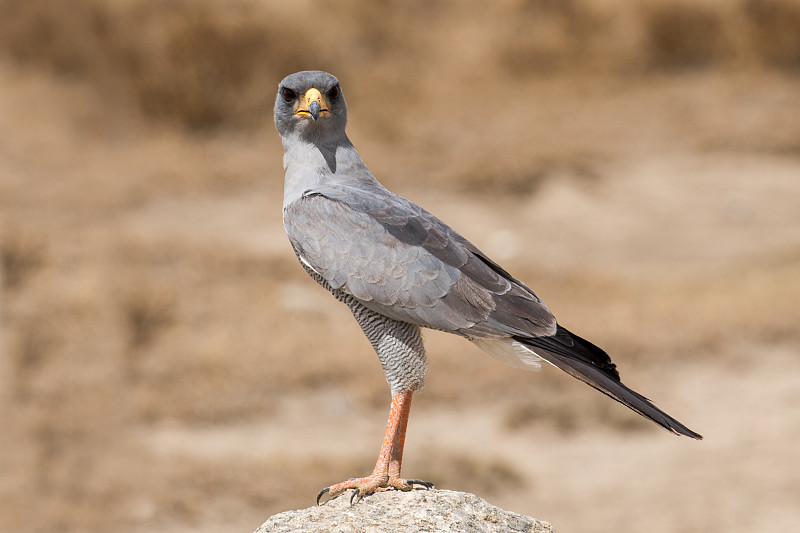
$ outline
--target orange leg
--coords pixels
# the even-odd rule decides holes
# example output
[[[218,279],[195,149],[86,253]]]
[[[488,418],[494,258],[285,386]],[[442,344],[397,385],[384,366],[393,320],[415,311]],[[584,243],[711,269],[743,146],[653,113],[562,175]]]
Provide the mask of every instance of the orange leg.
[[[400,473],[405,436],[413,391],[409,390],[393,395],[390,413],[382,446],[374,469],[371,475],[367,477],[351,479],[325,488],[317,496],[317,504],[327,492],[332,499],[348,489],[356,489],[351,498],[351,503],[355,503],[364,497],[380,490],[395,489],[406,491],[411,490],[415,484],[432,489],[433,483],[412,479],[407,480],[400,477]]]

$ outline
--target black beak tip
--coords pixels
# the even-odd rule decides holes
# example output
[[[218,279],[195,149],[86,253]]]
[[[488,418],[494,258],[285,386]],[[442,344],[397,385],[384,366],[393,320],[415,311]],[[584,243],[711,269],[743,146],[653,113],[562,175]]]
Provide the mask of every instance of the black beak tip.
[[[308,111],[311,117],[316,122],[320,116],[321,108],[320,104],[316,101],[312,101],[308,108]]]

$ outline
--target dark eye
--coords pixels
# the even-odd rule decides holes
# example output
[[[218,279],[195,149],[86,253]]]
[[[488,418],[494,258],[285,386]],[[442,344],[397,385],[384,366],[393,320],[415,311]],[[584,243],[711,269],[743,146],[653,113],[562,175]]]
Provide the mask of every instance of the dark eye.
[[[340,89],[338,84],[336,85],[335,85],[329,90],[327,94],[330,99],[334,100],[338,98],[340,94]]]
[[[297,98],[297,93],[291,89],[286,87],[285,87],[281,90],[281,94],[283,98],[286,102],[290,102]]]

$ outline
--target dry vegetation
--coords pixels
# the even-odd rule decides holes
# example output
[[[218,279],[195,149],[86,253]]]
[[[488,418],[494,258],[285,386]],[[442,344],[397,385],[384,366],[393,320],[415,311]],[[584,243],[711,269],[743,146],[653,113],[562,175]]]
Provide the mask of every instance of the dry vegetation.
[[[194,129],[223,125],[258,127],[273,103],[271,87],[284,75],[313,63],[326,66],[344,78],[355,76],[365,67],[374,73],[372,78],[390,91],[386,96],[416,99],[425,94],[425,81],[473,78],[510,79],[581,72],[636,76],[649,71],[684,71],[705,68],[762,67],[797,73],[800,69],[800,5],[792,0],[762,0],[679,2],[648,0],[631,6],[624,2],[601,3],[584,0],[543,0],[460,3],[455,7],[443,2],[367,4],[355,1],[340,2],[334,10],[311,0],[292,10],[257,1],[215,2],[211,0],[124,0],[120,1],[74,0],[67,9],[47,0],[4,0],[0,5],[0,45],[8,58],[26,65],[42,67],[64,76],[89,80],[101,91],[136,107],[145,116],[169,121]],[[476,33],[476,9],[480,10],[482,21],[498,31]],[[481,72],[463,72],[462,64],[481,60]],[[403,74],[416,71],[414,81]]]
[[[379,442],[388,394],[378,363],[346,310],[313,285],[297,265],[280,227],[281,149],[270,120],[274,88],[283,75],[304,68],[325,68],[341,77],[350,107],[351,136],[370,167],[384,183],[440,215],[535,288],[566,325],[611,351],[625,380],[708,437],[701,445],[673,439],[567,377],[518,373],[480,355],[465,342],[433,333],[427,337],[432,368],[428,389],[415,400],[405,467],[410,473],[552,522],[566,531],[772,531],[797,525],[800,479],[786,464],[796,464],[800,398],[793,380],[800,368],[800,45],[800,3],[794,0],[685,1],[509,0],[494,2],[285,3],[199,0],[0,0],[0,421],[0,531],[246,531],[274,512],[309,504],[319,487],[370,469]]]

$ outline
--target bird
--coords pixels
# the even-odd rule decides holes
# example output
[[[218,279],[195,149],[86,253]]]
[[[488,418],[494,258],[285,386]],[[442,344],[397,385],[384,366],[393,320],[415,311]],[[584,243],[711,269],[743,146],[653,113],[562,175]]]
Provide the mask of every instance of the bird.
[[[346,134],[347,106],[339,80],[328,72],[313,70],[293,73],[279,82],[273,117],[284,148],[284,173],[283,224],[295,254],[308,275],[348,307],[377,354],[391,392],[390,413],[379,456],[371,475],[354,478],[323,488],[317,496],[317,505],[326,493],[330,499],[352,489],[351,505],[380,490],[432,488],[433,483],[399,476],[412,397],[425,383],[428,362],[421,335],[422,327],[462,336],[484,351],[513,367],[534,370],[544,361],[573,376],[671,432],[700,440],[702,436],[655,406],[652,402],[622,383],[616,365],[605,351],[561,326],[540,297],[465,238],[423,208],[385,188],[368,169]]]

